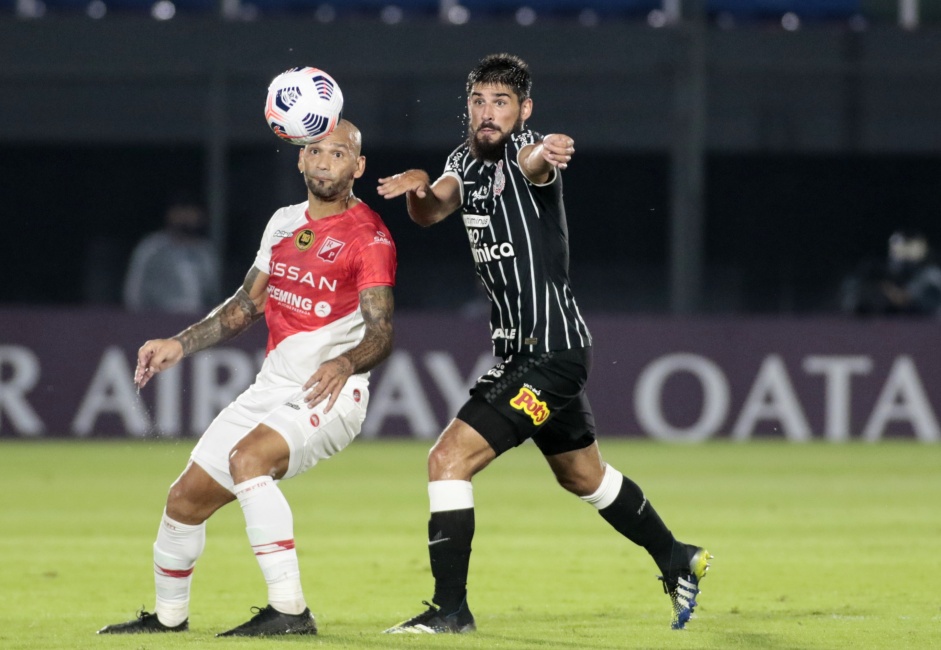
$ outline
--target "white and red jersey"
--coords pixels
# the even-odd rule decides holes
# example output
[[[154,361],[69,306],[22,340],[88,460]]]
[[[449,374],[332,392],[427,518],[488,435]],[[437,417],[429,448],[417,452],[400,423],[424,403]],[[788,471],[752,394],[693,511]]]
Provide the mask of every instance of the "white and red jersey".
[[[266,228],[253,266],[270,275],[265,313],[269,333],[265,370],[303,384],[323,361],[332,358],[353,347],[362,340],[365,326],[359,306],[359,292],[370,287],[394,285],[397,261],[395,247],[388,230],[377,213],[361,203],[337,215],[316,220],[309,219],[306,202],[282,208],[273,215]]]

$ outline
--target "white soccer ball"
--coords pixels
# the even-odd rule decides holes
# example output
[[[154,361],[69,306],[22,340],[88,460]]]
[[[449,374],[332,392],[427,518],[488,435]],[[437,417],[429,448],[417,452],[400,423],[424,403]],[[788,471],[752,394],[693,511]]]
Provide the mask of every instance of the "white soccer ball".
[[[344,100],[340,87],[332,77],[322,70],[312,67],[297,67],[286,71],[275,77],[269,85],[265,108],[265,119],[272,130],[279,138],[296,145],[303,146],[320,141],[332,132],[341,118]]]

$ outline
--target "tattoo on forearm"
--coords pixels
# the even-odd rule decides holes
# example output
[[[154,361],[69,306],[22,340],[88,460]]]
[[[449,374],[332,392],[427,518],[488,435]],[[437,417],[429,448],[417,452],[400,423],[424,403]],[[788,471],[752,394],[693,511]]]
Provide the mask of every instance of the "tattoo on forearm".
[[[365,323],[365,332],[363,340],[356,346],[340,355],[348,359],[353,367],[353,373],[367,372],[388,357],[392,350],[394,301],[391,287],[383,286],[363,290],[360,294],[360,306]]]
[[[263,312],[251,298],[250,291],[260,271],[252,267],[245,279],[242,286],[228,299],[216,308],[202,320],[190,326],[175,337],[182,345],[185,356],[233,338],[247,329],[257,320],[263,316]]]

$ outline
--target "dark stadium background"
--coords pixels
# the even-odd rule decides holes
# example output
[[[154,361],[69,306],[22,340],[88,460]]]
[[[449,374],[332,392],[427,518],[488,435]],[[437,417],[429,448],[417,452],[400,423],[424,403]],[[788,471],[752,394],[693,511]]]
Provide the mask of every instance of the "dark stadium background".
[[[919,228],[941,247],[941,121],[941,27],[937,2],[917,2],[919,25],[899,26],[900,10],[908,0],[707,1],[702,25],[688,19],[698,3],[684,0],[685,20],[660,27],[668,1],[542,2],[530,26],[519,2],[462,2],[470,11],[467,24],[449,24],[435,12],[455,2],[344,2],[326,23],[321,2],[257,2],[253,14],[249,3],[178,2],[172,20],[152,19],[150,2],[107,2],[104,18],[89,18],[89,2],[49,0],[45,3],[4,1],[0,8],[0,198],[5,234],[0,240],[0,303],[8,305],[117,305],[124,266],[133,243],[159,225],[166,196],[184,188],[207,198],[217,220],[215,235],[224,244],[228,290],[239,282],[252,258],[264,222],[276,206],[304,199],[293,172],[293,153],[268,132],[260,113],[264,87],[274,74],[294,64],[312,64],[331,71],[347,93],[347,115],[364,130],[367,172],[356,193],[384,215],[398,243],[402,262],[398,301],[402,308],[455,308],[478,295],[458,223],[424,231],[409,223],[402,202],[384,203],[375,193],[376,177],[417,166],[436,173],[463,135],[463,77],[479,56],[498,49],[519,52],[535,72],[533,128],[568,132],[577,140],[577,157],[564,176],[571,231],[573,279],[585,309],[625,313],[834,314],[839,281],[863,258],[884,256],[887,238],[896,227]],[[673,170],[703,177],[701,202],[677,217]],[[671,219],[692,236],[678,246],[671,244]],[[688,97],[701,88],[701,113]],[[249,12],[237,20],[232,7]]]

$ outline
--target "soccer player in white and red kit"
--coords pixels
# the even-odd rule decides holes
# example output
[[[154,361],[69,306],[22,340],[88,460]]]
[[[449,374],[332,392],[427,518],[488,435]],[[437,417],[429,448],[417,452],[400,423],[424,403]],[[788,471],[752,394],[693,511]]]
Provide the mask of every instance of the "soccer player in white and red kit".
[[[317,633],[316,623],[303,595],[294,538],[292,512],[276,481],[294,477],[346,447],[359,432],[367,410],[369,371],[389,355],[392,345],[393,287],[396,267],[396,251],[389,232],[379,216],[352,194],[353,183],[365,170],[360,131],[344,119],[328,137],[299,151],[298,167],[308,188],[308,202],[279,209],[268,223],[252,267],[237,292],[203,319],[171,338],[147,341],[139,350],[134,382],[140,387],[190,354],[235,337],[264,315],[269,331],[266,359],[253,384],[215,418],[197,444],[184,471],[171,487],[154,546],[156,604],[153,614],[142,610],[134,620],[104,627],[98,633],[182,632],[188,629],[190,586],[193,570],[205,544],[205,521],[219,508],[237,499],[244,513],[248,538],[268,586],[268,603],[247,622],[219,636],[259,636]]]

